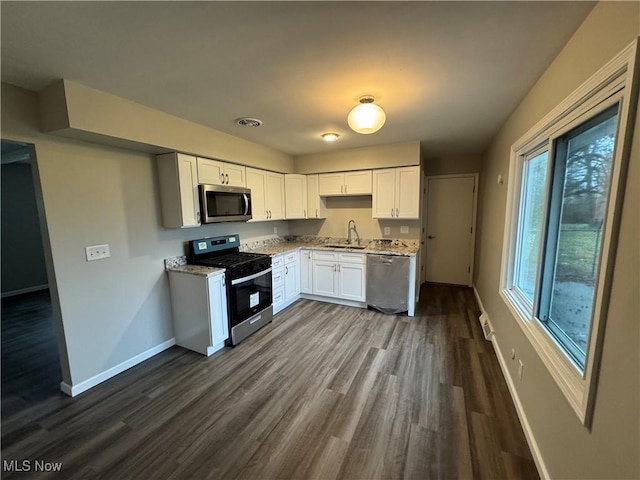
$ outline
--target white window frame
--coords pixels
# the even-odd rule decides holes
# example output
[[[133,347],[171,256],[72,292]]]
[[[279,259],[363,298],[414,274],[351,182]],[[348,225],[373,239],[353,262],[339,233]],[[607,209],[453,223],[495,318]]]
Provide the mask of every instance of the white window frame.
[[[630,153],[632,130],[638,96],[637,67],[638,41],[637,39],[590,78],[517,141],[512,147],[511,152],[500,287],[498,291],[537,353],[582,423],[590,428],[595,395],[617,238],[628,161]],[[549,184],[553,175],[553,156],[556,139],[615,103],[619,103],[616,144],[613,156],[609,197],[602,231],[601,258],[595,284],[593,314],[584,370],[580,368],[534,316],[540,301],[539,280],[535,291],[533,305],[526,301],[514,286],[514,273],[518,240],[519,218],[522,212],[521,203],[524,159],[545,147],[549,150],[544,211],[548,212]],[[542,268],[539,254],[538,279]],[[541,239],[540,249],[544,248],[545,239]]]

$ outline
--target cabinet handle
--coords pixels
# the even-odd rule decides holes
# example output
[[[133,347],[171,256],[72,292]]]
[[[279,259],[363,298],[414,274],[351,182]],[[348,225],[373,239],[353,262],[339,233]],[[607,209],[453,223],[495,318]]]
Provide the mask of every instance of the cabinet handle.
[[[392,207],[391,212],[391,216],[394,217],[394,210]]]
[[[318,209],[316,209],[316,218],[318,218]]]
[[[289,267],[285,266],[285,274],[288,275],[288,268]]]
[[[227,174],[225,174],[226,178],[226,183],[229,184],[229,175]]]
[[[399,217],[399,209],[396,208],[396,217]]]

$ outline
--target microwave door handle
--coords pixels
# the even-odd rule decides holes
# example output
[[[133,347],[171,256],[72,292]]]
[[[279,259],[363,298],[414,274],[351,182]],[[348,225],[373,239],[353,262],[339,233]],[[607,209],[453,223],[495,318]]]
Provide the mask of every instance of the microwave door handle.
[[[246,194],[242,194],[244,199],[245,207],[244,215],[247,215],[249,210],[249,200],[247,195]]]

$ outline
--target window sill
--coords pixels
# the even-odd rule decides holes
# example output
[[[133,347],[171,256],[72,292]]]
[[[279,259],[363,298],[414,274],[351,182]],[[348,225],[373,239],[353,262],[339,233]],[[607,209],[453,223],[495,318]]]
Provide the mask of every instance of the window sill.
[[[501,289],[499,293],[536,352],[583,425],[587,425],[587,411],[588,399],[586,383],[582,373],[561,349],[538,321],[532,318],[530,313],[522,306],[515,295],[509,289]]]

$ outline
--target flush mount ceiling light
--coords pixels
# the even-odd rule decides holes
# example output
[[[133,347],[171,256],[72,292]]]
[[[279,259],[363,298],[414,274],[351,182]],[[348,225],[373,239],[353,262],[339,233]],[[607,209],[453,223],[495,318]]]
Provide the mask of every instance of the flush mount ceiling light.
[[[239,118],[235,120],[235,123],[240,126],[245,127],[258,127],[262,125],[264,123],[260,120],[255,118],[250,118],[247,117],[243,118]]]
[[[353,108],[348,115],[348,125],[356,132],[362,134],[370,134],[379,130],[384,124],[386,119],[386,115],[383,109],[378,105],[374,103],[374,97],[370,96],[364,96],[360,98],[360,104]]]
[[[336,133],[326,133],[321,135],[322,140],[326,142],[334,142],[338,140],[339,139],[339,135]]]

